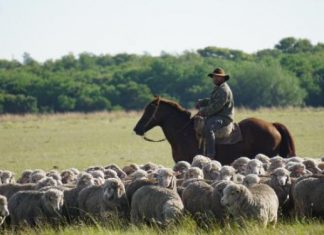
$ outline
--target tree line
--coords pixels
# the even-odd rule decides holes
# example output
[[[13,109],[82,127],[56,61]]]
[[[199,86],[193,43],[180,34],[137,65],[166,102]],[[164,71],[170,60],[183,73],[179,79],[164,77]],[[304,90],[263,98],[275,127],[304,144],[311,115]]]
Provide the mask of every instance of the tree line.
[[[288,37],[282,39],[271,49],[267,49],[251,54],[238,50],[214,47],[208,47],[194,51],[186,51],[178,55],[163,53],[159,56],[129,54],[105,55],[96,55],[89,53],[82,53],[77,56],[70,54],[64,56],[56,60],[48,60],[42,63],[35,60],[28,53],[24,53],[22,62],[15,60],[0,60],[0,113],[18,113],[69,112],[73,111],[86,112],[102,110],[140,110],[156,95],[176,100],[186,108],[192,108],[197,99],[209,96],[213,86],[207,75],[216,67],[223,67],[231,77],[229,83],[233,91],[236,106],[242,106],[250,108],[286,106],[324,106],[324,43],[319,43],[315,45],[308,40]]]

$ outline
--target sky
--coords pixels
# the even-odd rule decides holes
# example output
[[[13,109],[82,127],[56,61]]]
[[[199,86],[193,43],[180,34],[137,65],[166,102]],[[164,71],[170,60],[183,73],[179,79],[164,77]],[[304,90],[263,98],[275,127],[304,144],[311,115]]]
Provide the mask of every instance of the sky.
[[[0,59],[14,59],[21,60],[24,52],[29,53],[36,60],[42,62],[48,59],[57,59],[69,53],[77,55],[83,52],[98,54],[106,54],[129,53],[159,55],[162,51],[174,54],[179,54],[186,50],[190,51],[212,46],[242,50],[249,53],[268,48],[273,48],[280,39],[290,36],[309,39],[314,44],[324,41],[324,0],[114,0],[0,0]]]

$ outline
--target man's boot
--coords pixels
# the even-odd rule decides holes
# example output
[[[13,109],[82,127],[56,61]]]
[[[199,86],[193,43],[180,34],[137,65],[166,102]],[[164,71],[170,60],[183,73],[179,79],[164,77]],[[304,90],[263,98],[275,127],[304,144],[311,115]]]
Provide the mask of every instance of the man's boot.
[[[212,158],[210,159],[214,159],[215,157],[216,152],[215,149],[215,145],[216,141],[215,139],[215,135],[214,131],[210,130],[209,130],[206,137],[207,137],[206,140],[206,153],[207,157]]]

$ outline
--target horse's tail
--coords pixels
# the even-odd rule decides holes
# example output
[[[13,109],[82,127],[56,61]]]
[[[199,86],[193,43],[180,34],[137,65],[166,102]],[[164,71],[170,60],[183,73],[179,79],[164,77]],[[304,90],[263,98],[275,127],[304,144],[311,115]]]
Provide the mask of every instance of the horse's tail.
[[[284,125],[280,123],[273,123],[273,124],[279,132],[280,133],[282,138],[279,148],[279,155],[283,157],[289,157],[296,156],[295,148],[295,144],[291,134],[285,125]]]

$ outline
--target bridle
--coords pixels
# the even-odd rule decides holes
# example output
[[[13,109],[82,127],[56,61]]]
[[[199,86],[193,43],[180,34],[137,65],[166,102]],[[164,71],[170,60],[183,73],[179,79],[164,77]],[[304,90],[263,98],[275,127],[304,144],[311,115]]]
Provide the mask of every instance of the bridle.
[[[159,108],[160,104],[160,98],[158,98],[157,101],[156,107],[152,115],[149,120],[145,123],[144,128],[145,130],[145,126],[146,127],[154,120],[156,120],[156,117],[155,116]],[[150,137],[145,136],[145,132],[144,131],[143,138],[145,140],[151,142],[162,142],[166,140],[166,138],[164,138],[159,140],[155,140],[148,138]]]
[[[155,117],[160,105],[160,98],[158,98],[157,101],[156,107],[152,115],[149,120],[145,123],[144,128],[148,126],[153,120],[156,120],[156,117]],[[146,134],[144,131],[143,138],[145,140],[151,142],[162,142],[166,140],[166,138],[161,139],[157,140],[154,140],[150,138],[145,135]],[[178,133],[182,131],[190,124],[191,120],[190,118],[189,122],[186,123],[183,127],[179,129],[176,133]]]

